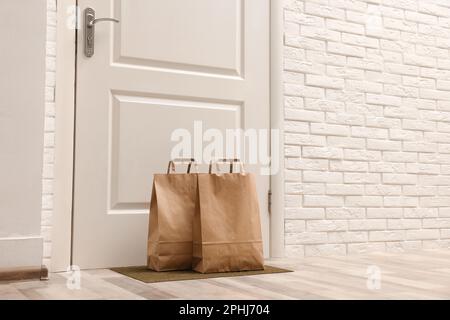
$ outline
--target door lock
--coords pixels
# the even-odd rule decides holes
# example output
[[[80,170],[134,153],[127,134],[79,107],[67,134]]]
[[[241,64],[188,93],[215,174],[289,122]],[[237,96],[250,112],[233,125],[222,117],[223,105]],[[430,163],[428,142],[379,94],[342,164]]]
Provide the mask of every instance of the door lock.
[[[85,41],[84,45],[85,49],[84,51],[86,57],[92,57],[94,54],[95,32],[95,25],[100,22],[110,22],[119,23],[119,20],[114,18],[101,18],[95,19],[95,10],[89,7],[84,10],[84,35]]]

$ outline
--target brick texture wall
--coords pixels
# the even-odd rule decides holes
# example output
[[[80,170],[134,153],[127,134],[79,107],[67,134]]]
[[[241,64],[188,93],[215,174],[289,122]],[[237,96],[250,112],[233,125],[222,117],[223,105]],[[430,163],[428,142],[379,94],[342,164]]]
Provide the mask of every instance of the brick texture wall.
[[[285,142],[286,181],[285,186],[285,241],[287,255],[294,256],[339,255],[363,253],[371,251],[388,251],[395,252],[434,248],[450,248],[450,0],[284,0],[285,29],[284,42]]]
[[[45,116],[44,151],[43,186],[42,205],[42,213],[41,232],[44,238],[44,245],[43,264],[49,266],[49,262],[51,255],[51,224],[53,205],[53,173],[54,153],[55,119],[55,91],[56,83],[55,79],[56,75],[56,0],[47,0],[47,31],[46,54],[46,96]]]

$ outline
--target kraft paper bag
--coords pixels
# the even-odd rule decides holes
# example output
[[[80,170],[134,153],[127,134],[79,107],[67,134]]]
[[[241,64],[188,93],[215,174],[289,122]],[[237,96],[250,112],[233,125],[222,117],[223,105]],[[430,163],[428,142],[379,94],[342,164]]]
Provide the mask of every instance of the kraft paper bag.
[[[192,261],[192,225],[197,197],[197,174],[185,173],[174,173],[170,174],[168,169],[168,174],[155,174],[153,184],[150,211],[148,246],[148,258],[147,262],[148,268],[157,271],[182,270],[191,269]],[[174,170],[174,164],[170,163],[169,170],[172,165]],[[188,173],[191,165],[189,164]]]
[[[193,269],[198,272],[205,273],[253,270],[260,270],[264,269],[263,251],[260,220],[259,203],[256,189],[255,178],[251,173],[203,174],[198,174],[198,200],[194,216],[193,231]]]

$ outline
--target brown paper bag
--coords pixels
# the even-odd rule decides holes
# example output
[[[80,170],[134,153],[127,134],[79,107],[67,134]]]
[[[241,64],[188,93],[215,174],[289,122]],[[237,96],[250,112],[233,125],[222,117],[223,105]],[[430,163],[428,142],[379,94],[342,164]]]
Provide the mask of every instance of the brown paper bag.
[[[191,162],[188,167],[188,174],[170,173],[170,171],[175,171],[174,162],[170,161],[167,174],[155,174],[154,178],[150,210],[148,248],[148,268],[157,271],[180,270],[190,269],[192,264],[192,223],[197,197],[197,174],[190,174]]]
[[[212,174],[198,174],[198,201],[194,216],[193,231],[193,269],[198,272],[204,273],[251,270],[264,270],[262,241],[258,198],[256,190],[255,179],[253,174],[242,172],[240,173]]]

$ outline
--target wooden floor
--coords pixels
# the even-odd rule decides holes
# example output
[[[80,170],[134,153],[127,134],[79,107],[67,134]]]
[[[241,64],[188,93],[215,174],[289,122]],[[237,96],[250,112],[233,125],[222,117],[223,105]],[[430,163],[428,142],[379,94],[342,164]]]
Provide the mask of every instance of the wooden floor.
[[[171,282],[152,284],[145,284],[105,269],[81,271],[81,288],[73,290],[67,287],[67,273],[50,274],[49,281],[32,281],[0,283],[0,299],[347,299],[450,299],[450,251],[435,250],[400,254],[382,253],[363,256],[306,258],[301,260],[272,260],[269,264],[290,269],[296,271],[290,273],[214,279]],[[377,271],[381,272],[380,286],[377,290]]]

